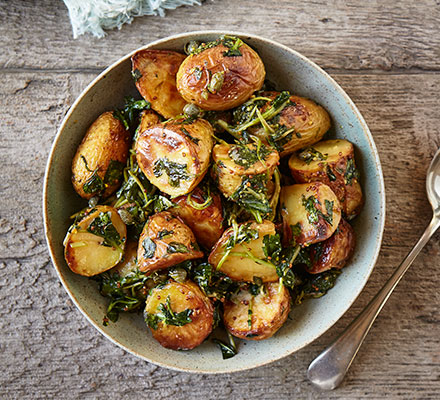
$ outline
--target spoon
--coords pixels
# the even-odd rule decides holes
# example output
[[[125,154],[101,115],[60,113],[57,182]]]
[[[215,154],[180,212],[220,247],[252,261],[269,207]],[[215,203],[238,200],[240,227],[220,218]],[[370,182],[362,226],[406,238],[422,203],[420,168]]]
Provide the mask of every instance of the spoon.
[[[438,149],[428,169],[426,181],[427,196],[433,210],[432,220],[414,247],[382,288],[365,308],[337,339],[310,364],[307,373],[308,379],[317,387],[324,390],[333,390],[340,384],[354,359],[362,343],[376,318],[394,289],[419,253],[440,226],[440,149]]]

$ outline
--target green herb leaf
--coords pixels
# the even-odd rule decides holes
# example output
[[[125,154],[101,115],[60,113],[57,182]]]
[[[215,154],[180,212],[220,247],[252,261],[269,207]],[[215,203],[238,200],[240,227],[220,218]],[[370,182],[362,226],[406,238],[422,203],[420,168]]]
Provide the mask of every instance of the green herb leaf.
[[[88,227],[87,231],[95,235],[102,237],[104,240],[102,244],[105,246],[111,247],[119,249],[122,244],[122,240],[118,232],[114,226],[111,219],[111,212],[100,212],[99,216],[94,219],[93,220]]]
[[[174,231],[172,230],[162,229],[164,230],[159,231],[157,235],[157,239],[161,240],[167,236],[174,234]]]
[[[228,359],[233,357],[237,354],[237,350],[235,344],[236,343],[231,344],[227,344],[222,341],[218,339],[213,339],[212,341],[217,344],[220,349],[221,350],[223,359]]]
[[[133,78],[136,83],[142,76],[142,75],[139,69],[136,68],[136,69],[131,72]]]
[[[104,179],[104,183],[109,186],[111,186],[117,183],[121,178],[123,172],[124,166],[124,164],[119,161],[115,160],[111,160],[107,169]]]
[[[347,185],[351,185],[353,180],[354,179],[358,180],[360,175],[358,171],[355,166],[354,160],[351,157],[347,162],[346,170],[344,175],[345,181]]]
[[[336,179],[337,179],[329,165],[327,165],[326,172],[328,177],[331,182],[336,181]]]
[[[187,247],[184,244],[176,242],[170,242],[168,245],[167,249],[167,253],[169,254],[178,253],[188,253],[189,251]]]
[[[331,225],[333,225],[333,213],[334,201],[330,201],[326,199],[325,200],[325,206],[327,213],[327,215],[322,215],[325,220]]]
[[[192,136],[191,135],[186,128],[182,127],[181,126],[181,130],[185,135],[189,139],[194,143],[195,143],[197,146],[200,141],[201,140]]]
[[[240,143],[239,143],[232,146],[227,155],[238,165],[242,166],[247,169],[254,165],[257,161],[265,161],[272,150],[268,147],[261,143],[261,147],[254,144],[250,146]]]
[[[165,303],[160,303],[157,309],[159,312],[156,314],[145,313],[145,320],[148,326],[149,326],[153,329],[157,329],[159,321],[167,325],[179,326],[183,326],[193,321],[190,317],[193,311],[192,309],[187,309],[181,312],[177,313],[173,311],[171,306],[170,297],[168,296]]]
[[[187,170],[187,165],[174,162],[165,157],[166,158],[161,158],[156,161],[153,168],[153,172],[156,177],[160,177],[164,172],[168,175],[168,179],[169,183],[172,187],[180,187],[180,180],[190,180],[191,178]]]
[[[105,185],[101,177],[97,174],[98,169],[96,169],[93,173],[91,177],[84,183],[83,187],[83,191],[87,194],[100,194],[105,189]]]
[[[142,241],[142,245],[144,249],[144,257],[148,259],[148,258],[152,258],[154,256],[156,249],[156,245],[154,241],[151,238],[147,237]]]
[[[312,147],[308,147],[300,152],[298,155],[298,158],[303,161],[307,164],[309,164],[313,161],[324,161],[328,158],[328,154],[323,154],[317,150]]]

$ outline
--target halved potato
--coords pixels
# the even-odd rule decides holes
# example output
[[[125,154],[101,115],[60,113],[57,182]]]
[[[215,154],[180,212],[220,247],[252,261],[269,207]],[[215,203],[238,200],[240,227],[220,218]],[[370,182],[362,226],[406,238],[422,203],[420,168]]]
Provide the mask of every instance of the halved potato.
[[[179,216],[185,224],[189,226],[194,234],[199,244],[210,250],[218,240],[224,231],[223,224],[223,213],[221,200],[219,195],[215,193],[210,193],[211,202],[205,206],[207,196],[201,188],[197,187],[194,191],[187,195],[181,196],[172,201],[177,206],[169,210],[173,214]]]
[[[333,235],[328,239],[311,247],[310,256],[312,263],[311,267],[307,268],[307,272],[314,274],[320,273],[333,268],[342,269],[350,258],[353,253],[355,246],[355,234],[353,229],[350,224],[343,219],[341,219],[337,229]]]
[[[180,263],[186,260],[195,259],[203,257],[203,253],[199,249],[194,235],[188,226],[185,225],[180,218],[175,216],[168,212],[164,211],[150,217],[145,225],[140,237],[137,254],[139,270],[143,272],[152,271],[169,267]]]
[[[276,235],[275,226],[271,221],[265,220],[260,224],[252,221],[240,224],[251,230],[256,230],[258,234],[258,238],[250,241],[235,245],[232,249],[230,253],[220,267],[219,270],[227,275],[234,280],[252,282],[255,277],[261,278],[263,282],[271,282],[279,280],[275,266],[265,263],[256,261],[243,254],[250,252],[253,257],[259,259],[265,259],[263,248],[263,239],[265,235]],[[208,260],[210,264],[217,268],[224,255],[225,255],[227,242],[230,240],[234,233],[233,229],[229,228],[222,236],[213,249],[209,256]]]
[[[330,187],[339,199],[343,211],[349,220],[359,214],[363,204],[363,199],[362,190],[358,180],[358,174],[355,163],[354,154],[354,147],[349,141],[338,139],[318,142],[313,147],[309,147],[300,152],[292,154],[289,160],[289,167],[293,177],[298,183],[304,183],[316,181],[324,183]]]
[[[82,198],[89,199],[94,196],[99,195],[106,197],[110,195],[118,188],[123,169],[127,160],[130,143],[131,140],[129,131],[126,130],[120,120],[114,117],[112,112],[105,112],[99,116],[89,128],[77,150],[72,162],[72,183],[75,190]]]
[[[168,119],[176,116],[182,113],[183,108],[186,103],[176,89],[176,76],[179,66],[185,58],[185,55],[172,51],[147,49],[136,52],[132,57],[132,73],[136,81],[136,86],[141,94],[151,105],[152,109]]]
[[[156,186],[162,191],[174,197],[186,194],[195,188],[204,176],[209,166],[210,156],[214,141],[212,136],[213,130],[210,124],[201,118],[190,123],[181,120],[152,126],[140,134],[136,143],[136,155],[139,166],[151,183]]]
[[[138,270],[137,262],[137,258],[138,242],[136,241],[128,240],[126,244],[124,254],[122,259],[111,271],[119,274],[119,276],[124,277],[133,272]]]
[[[225,302],[223,318],[226,329],[233,335],[240,338],[250,340],[262,340],[270,337],[283,325],[287,318],[290,310],[290,296],[288,290],[277,282],[264,284],[264,290],[254,297],[247,289],[241,289],[238,293],[231,296],[231,299]]]
[[[290,135],[290,139],[286,141],[285,137],[277,140],[282,148],[279,156],[283,157],[297,150],[313,144],[319,141],[330,128],[331,122],[328,112],[321,106],[309,99],[293,95],[289,97],[291,103],[284,107],[282,111],[276,116],[276,124],[283,126],[289,130],[293,128],[293,132]],[[266,137],[266,132],[262,126],[248,129],[250,132],[262,138]],[[266,97],[274,99],[280,92],[264,92],[260,95]],[[268,121],[270,125],[274,121]],[[261,110],[264,112],[265,108]]]
[[[297,244],[304,246],[323,241],[327,239],[334,233],[337,228],[341,218],[341,208],[338,199],[331,189],[326,185],[320,182],[315,182],[306,184],[298,184],[282,187],[280,198],[281,209],[286,237],[290,240],[294,237]]]
[[[86,211],[84,218],[78,223],[71,227],[64,242],[65,247],[64,252],[65,259],[70,269],[76,273],[85,276],[93,276],[108,270],[117,264],[123,257],[126,238],[126,228],[115,208],[108,206],[97,206]]]
[[[162,287],[153,289],[147,300],[145,310],[145,316],[147,321],[151,321],[160,312],[162,307],[168,308],[170,305],[171,311],[174,315],[190,310],[189,318],[191,321],[181,326],[177,326],[172,324],[168,324],[160,318],[157,321],[157,330],[150,325],[150,329],[155,339],[164,347],[176,350],[187,350],[192,349],[201,344],[207,336],[211,333],[213,325],[213,315],[214,309],[208,297],[204,295],[197,285],[189,280],[182,283],[171,281]]]
[[[248,99],[254,91],[261,89],[265,78],[265,67],[260,57],[254,50],[237,38],[224,40],[220,39],[209,48],[187,57],[180,66],[177,75],[177,89],[185,100],[190,103],[195,103],[205,110],[226,110],[238,106]],[[229,45],[237,47],[233,56]]]
[[[275,169],[279,162],[279,155],[277,151],[271,147],[263,145],[261,151],[257,153],[257,145],[254,143],[245,145],[229,144],[219,144],[214,146],[212,157],[215,164],[213,168],[213,177],[218,183],[218,187],[223,194],[229,198],[235,193],[240,186],[244,177],[260,175],[263,174],[267,176],[266,181],[269,181],[273,174]]]

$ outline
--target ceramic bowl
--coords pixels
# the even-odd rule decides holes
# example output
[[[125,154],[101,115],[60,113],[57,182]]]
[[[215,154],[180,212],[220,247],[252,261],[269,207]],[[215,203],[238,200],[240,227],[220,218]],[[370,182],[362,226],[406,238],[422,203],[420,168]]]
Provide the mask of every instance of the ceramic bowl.
[[[164,367],[188,372],[217,373],[240,371],[269,363],[291,354],[309,344],[329,329],[348,309],[360,293],[373,269],[380,249],[385,215],[385,198],[382,172],[378,155],[372,136],[361,114],[348,96],[336,82],[318,66],[294,50],[268,39],[241,33],[213,31],[205,31],[181,34],[153,42],[143,48],[165,49],[182,51],[184,44],[191,40],[213,40],[221,34],[228,33],[238,36],[258,51],[267,69],[267,78],[279,88],[313,99],[327,109],[333,120],[332,129],[328,137],[344,138],[354,143],[366,202],[363,210],[353,223],[357,236],[357,244],[354,257],[339,278],[334,288],[324,297],[305,301],[302,305],[293,308],[289,319],[273,338],[262,341],[242,341],[239,346],[239,353],[233,358],[224,361],[219,350],[209,339],[192,351],[174,351],[163,348],[153,339],[141,316],[137,314],[122,315],[117,323],[111,323],[105,328],[102,323],[108,301],[99,294],[95,282],[71,272],[64,260],[62,243],[69,225],[69,216],[86,205],[75,193],[71,183],[71,162],[78,146],[90,124],[103,112],[122,106],[125,95],[138,95],[131,74],[131,54],[126,55],[101,73],[82,93],[72,106],[65,117],[55,138],[47,165],[44,187],[43,207],[46,236],[53,263],[63,285],[77,307],[97,330],[114,343],[131,353],[145,360]]]

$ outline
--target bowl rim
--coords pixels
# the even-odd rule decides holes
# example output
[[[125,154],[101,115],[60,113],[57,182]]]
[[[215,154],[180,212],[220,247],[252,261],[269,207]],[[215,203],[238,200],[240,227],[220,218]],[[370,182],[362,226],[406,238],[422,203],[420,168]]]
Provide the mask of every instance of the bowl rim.
[[[335,80],[317,64],[293,49],[276,41],[257,35],[238,31],[220,30],[202,30],[200,31],[191,31],[168,36],[149,43],[123,56],[106,68],[87,85],[70,107],[63,119],[54,138],[47,161],[44,175],[42,204],[44,232],[52,263],[65,290],[75,305],[92,326],[110,341],[129,353],[143,360],[158,366],[172,370],[190,373],[215,374],[220,374],[238,372],[263,366],[286,357],[304,348],[324,334],[345,314],[362,292],[376,264],[382,244],[386,213],[386,201],[385,188],[382,168],[379,156],[374,140],[365,120],[356,106],[349,96]],[[310,337],[300,346],[290,348],[281,355],[273,358],[269,357],[262,362],[243,368],[217,370],[191,369],[176,366],[163,363],[159,360],[151,360],[119,342],[113,337],[102,329],[82,307],[80,303],[71,290],[62,273],[61,267],[56,263],[55,250],[52,244],[52,234],[48,214],[48,190],[49,172],[51,168],[55,152],[62,133],[71,115],[83,98],[96,83],[102,79],[110,71],[133,56],[136,52],[177,39],[193,36],[214,35],[223,35],[225,34],[266,42],[270,45],[280,48],[287,52],[292,53],[313,68],[332,84],[350,107],[361,125],[372,153],[379,184],[380,212],[378,224],[379,227],[374,254],[370,258],[370,267],[357,291],[350,301],[345,305],[343,311],[337,318],[333,318],[325,331]]]

